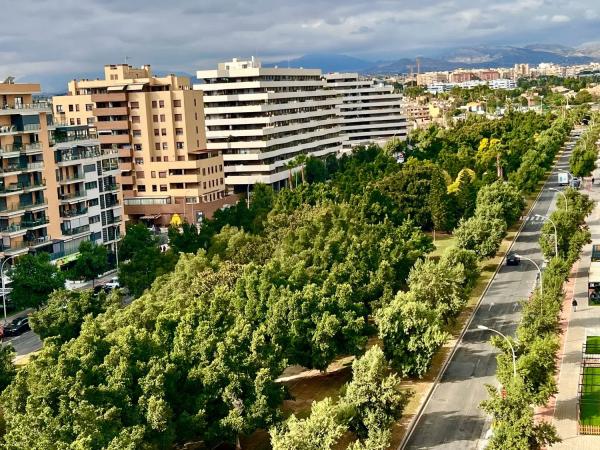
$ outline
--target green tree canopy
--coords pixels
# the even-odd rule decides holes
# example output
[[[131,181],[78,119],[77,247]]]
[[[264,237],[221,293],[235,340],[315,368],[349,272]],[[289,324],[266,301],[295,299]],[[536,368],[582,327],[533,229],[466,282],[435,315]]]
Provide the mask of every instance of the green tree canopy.
[[[87,280],[94,280],[100,275],[104,273],[108,270],[108,256],[106,248],[103,245],[95,244],[90,241],[82,241],[79,247],[79,255],[72,270],[73,275],[77,278]]]
[[[47,302],[49,295],[55,290],[64,288],[64,276],[57,267],[51,264],[49,255],[46,253],[40,253],[36,255],[28,254],[24,255],[17,259],[10,273],[12,289],[11,294],[11,298],[18,309],[33,307],[38,309]]]

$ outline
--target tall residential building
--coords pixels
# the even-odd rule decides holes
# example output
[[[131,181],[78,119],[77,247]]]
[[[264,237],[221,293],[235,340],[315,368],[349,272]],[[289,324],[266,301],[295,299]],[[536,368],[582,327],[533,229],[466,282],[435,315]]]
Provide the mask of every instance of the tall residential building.
[[[204,94],[204,105],[207,147],[211,151],[223,152],[225,167],[225,182],[229,190],[245,191],[249,186],[259,182],[274,185],[282,185],[288,177],[288,163],[300,155],[323,156],[341,151],[340,119],[336,109],[341,103],[341,98],[336,91],[326,89],[325,82],[321,77],[321,71],[317,69],[262,67],[260,61],[253,58],[248,61],[235,60],[218,64],[217,70],[200,70],[196,76],[204,82],[193,87]]]
[[[114,252],[116,244],[124,232],[122,206],[120,199],[120,186],[116,181],[119,172],[118,159],[118,150],[102,149],[99,141],[86,125],[73,126],[57,124],[53,126],[52,141],[53,160],[48,165],[54,166],[47,179],[54,177],[51,204],[54,205],[51,212],[51,222],[59,219],[62,238],[60,252],[67,256],[77,252],[80,243],[86,239],[98,244],[102,244]]]
[[[328,88],[342,94],[343,102],[340,106],[340,113],[342,120],[343,148],[348,149],[360,145],[371,143],[382,144],[394,137],[405,139],[407,135],[407,121],[403,111],[403,99],[401,94],[394,93],[393,86],[380,83],[372,79],[360,79],[357,73],[331,73],[324,76]]]
[[[60,224],[58,220],[48,221],[56,205],[48,203],[46,179],[52,184],[51,172],[45,169],[45,161],[52,161],[52,154],[49,144],[48,126],[51,110],[48,103],[34,103],[34,95],[40,92],[40,84],[14,84],[10,77],[0,85],[0,258],[4,259],[31,251],[44,251],[53,252],[53,238],[60,237]]]
[[[71,125],[90,125],[96,131],[101,150],[113,150],[117,152],[120,171],[118,179],[122,186],[124,212],[129,218],[149,220],[161,225],[168,224],[174,214],[184,216],[189,223],[195,223],[204,216],[208,216],[229,200],[225,199],[224,168],[220,149],[206,149],[202,92],[193,90],[189,78],[172,75],[161,77],[153,76],[150,66],[135,68],[125,64],[104,66],[104,80],[72,80],[68,86],[68,95],[53,97],[54,113],[61,121]]]

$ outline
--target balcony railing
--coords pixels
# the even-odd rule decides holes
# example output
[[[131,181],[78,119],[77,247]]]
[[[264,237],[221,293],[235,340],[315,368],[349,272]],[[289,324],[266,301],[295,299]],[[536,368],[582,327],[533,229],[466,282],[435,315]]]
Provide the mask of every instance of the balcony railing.
[[[0,168],[0,173],[11,173],[21,171],[27,168],[27,164],[8,164],[8,165],[1,167]]]
[[[83,190],[81,191],[68,193],[62,194],[59,195],[60,200],[70,200],[81,197],[85,197],[86,196],[86,192],[87,191]]]
[[[27,163],[25,168],[31,170],[42,170],[44,167],[44,163],[42,162],[34,162],[30,163]]]
[[[20,131],[36,131],[40,130],[41,127],[40,124],[24,124],[23,127],[24,128]]]
[[[88,230],[89,232],[89,225],[83,225],[83,226],[67,229],[65,229],[61,232],[65,235],[69,236],[87,232]]]
[[[121,216],[115,216],[111,218],[108,218],[106,221],[106,225],[114,224],[119,223],[120,223],[122,219]]]
[[[45,200],[40,200],[36,202],[21,202],[21,206],[25,209],[32,209],[47,206],[47,201]]]
[[[0,193],[7,193],[16,192],[22,190],[23,190],[23,183],[13,183],[6,186],[0,185]]]
[[[8,255],[20,252],[23,250],[28,248],[27,242],[23,241],[21,242],[11,243],[11,245],[9,246],[1,245],[0,248],[6,255]]]
[[[114,183],[112,184],[104,185],[103,187],[103,191],[101,192],[106,192],[115,191],[121,188],[119,183]]]
[[[18,203],[13,205],[4,207],[0,207],[0,215],[3,214],[7,214],[25,210],[25,206],[23,206],[23,204]]]
[[[0,232],[5,233],[11,233],[20,231],[24,229],[21,225],[17,223],[15,223],[5,226],[0,226]]]
[[[39,218],[41,219],[31,220],[22,220],[20,224],[21,228],[34,228],[38,226],[44,225],[49,223],[49,219],[47,218]]]
[[[35,181],[32,183],[23,183],[23,189],[27,191],[28,190],[36,189],[38,188],[45,187],[46,185],[46,180],[44,179],[45,180]]]
[[[40,236],[32,239],[26,239],[23,241],[25,245],[32,247],[32,246],[36,246],[47,243],[52,241],[52,238],[49,236]]]
[[[0,135],[5,134],[9,134],[17,132],[17,130],[15,126],[0,126]]]
[[[4,105],[0,111],[9,111],[38,110],[44,110],[51,109],[51,105],[46,102],[36,102],[38,103],[24,104]]]
[[[57,144],[69,142],[84,141],[92,140],[97,138],[95,134],[84,134],[86,135],[78,134],[73,134],[75,135],[59,136],[54,135],[50,142],[50,146],[54,146]]]
[[[60,177],[59,182],[59,183],[77,181],[83,181],[85,178],[86,177],[82,174],[78,174],[76,175],[64,176]]]
[[[76,209],[66,210],[61,213],[61,217],[66,218],[70,218],[86,214],[88,212],[88,208],[83,208],[79,209]]]

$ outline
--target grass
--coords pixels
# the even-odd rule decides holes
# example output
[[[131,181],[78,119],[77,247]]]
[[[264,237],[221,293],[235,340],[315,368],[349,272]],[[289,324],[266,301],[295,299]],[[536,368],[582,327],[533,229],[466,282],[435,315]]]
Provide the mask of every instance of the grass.
[[[583,383],[580,402],[580,423],[583,425],[589,425],[600,426],[600,367],[585,367],[583,374]]]
[[[438,258],[442,256],[446,249],[450,247],[455,244],[456,240],[451,234],[445,233],[441,233],[437,232],[435,235],[435,240],[434,244],[436,249],[429,254],[432,258]],[[432,233],[426,233],[431,237],[433,238]]]

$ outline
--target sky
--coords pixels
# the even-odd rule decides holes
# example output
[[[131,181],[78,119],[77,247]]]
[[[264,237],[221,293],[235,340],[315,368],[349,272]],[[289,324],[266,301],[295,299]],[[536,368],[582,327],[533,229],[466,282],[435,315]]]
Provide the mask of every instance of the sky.
[[[308,53],[340,53],[375,61],[429,55],[451,47],[490,45],[559,44],[573,46],[600,40],[600,0],[452,0],[448,1],[422,0],[80,0],[0,0],[2,23],[0,30],[0,79],[13,74],[17,79],[43,82],[45,90],[57,90],[68,79],[102,72],[102,65],[127,61],[134,65],[151,64],[155,71],[193,73],[197,70],[213,68],[218,61],[255,55],[265,61],[281,61]]]

